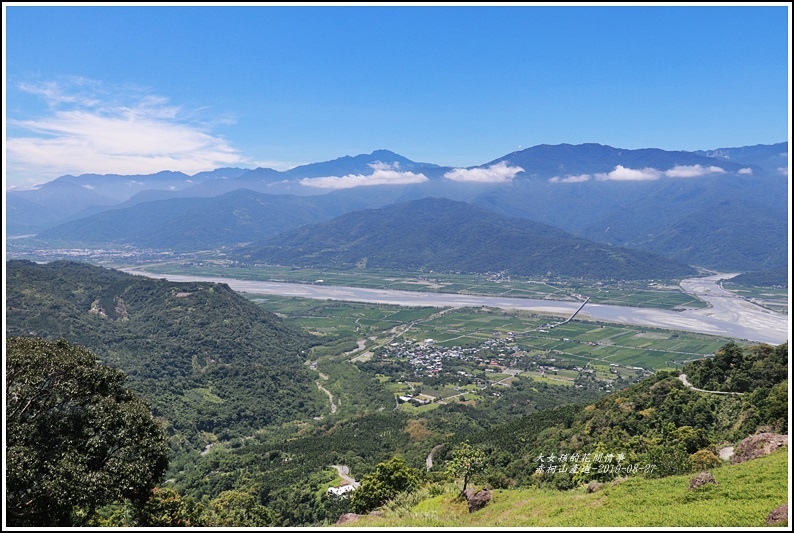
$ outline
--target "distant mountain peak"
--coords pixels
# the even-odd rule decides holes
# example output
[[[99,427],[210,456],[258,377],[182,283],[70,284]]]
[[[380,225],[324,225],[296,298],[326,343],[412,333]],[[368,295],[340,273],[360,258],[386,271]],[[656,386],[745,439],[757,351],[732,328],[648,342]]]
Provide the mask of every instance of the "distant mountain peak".
[[[404,158],[404,157],[389,150],[385,149],[378,149],[373,151],[370,155],[372,157],[389,157]]]

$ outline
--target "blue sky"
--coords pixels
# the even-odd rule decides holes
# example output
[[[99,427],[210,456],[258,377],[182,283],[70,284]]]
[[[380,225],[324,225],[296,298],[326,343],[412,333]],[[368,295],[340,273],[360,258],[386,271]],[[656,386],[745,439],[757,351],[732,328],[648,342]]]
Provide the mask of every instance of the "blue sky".
[[[655,147],[670,150],[693,150],[775,143],[788,140],[790,91],[790,12],[787,4],[702,6],[448,5],[426,6],[266,5],[35,6],[4,3],[4,173],[7,187],[25,187],[68,174],[95,173],[144,174],[173,169],[190,174],[225,166],[286,168],[386,148],[416,161],[459,167],[482,165],[508,153],[540,144],[597,143],[629,149]]]

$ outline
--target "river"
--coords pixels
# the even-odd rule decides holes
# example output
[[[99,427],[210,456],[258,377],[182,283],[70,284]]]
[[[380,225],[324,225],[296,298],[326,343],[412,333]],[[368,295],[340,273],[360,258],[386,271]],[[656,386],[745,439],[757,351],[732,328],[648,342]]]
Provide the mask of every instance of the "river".
[[[790,330],[789,318],[747,301],[723,289],[719,284],[719,280],[730,278],[736,274],[716,274],[712,276],[683,280],[680,287],[710,304],[709,308],[679,311],[588,303],[576,316],[576,320],[589,320],[694,332],[778,345],[788,341]],[[488,307],[520,310],[569,318],[580,306],[582,302],[499,297],[351,287],[329,285],[243,280],[230,278],[151,273],[134,269],[123,269],[127,272],[172,281],[179,281],[225,283],[235,291],[256,294],[298,297],[302,298],[390,304],[405,306],[448,307]]]

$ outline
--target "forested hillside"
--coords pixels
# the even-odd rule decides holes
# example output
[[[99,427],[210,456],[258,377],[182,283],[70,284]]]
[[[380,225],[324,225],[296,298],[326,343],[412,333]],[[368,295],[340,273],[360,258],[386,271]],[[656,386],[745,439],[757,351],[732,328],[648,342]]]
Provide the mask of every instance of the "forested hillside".
[[[407,468],[425,470],[428,453],[433,465],[422,479],[425,497],[450,491],[448,467],[456,452],[467,442],[484,453],[481,472],[472,479],[479,485],[505,490],[535,487],[556,490],[582,490],[589,482],[605,482],[621,477],[659,478],[690,473],[722,464],[718,452],[723,446],[731,446],[759,430],[787,433],[787,379],[771,375],[769,381],[746,395],[721,395],[691,390],[672,372],[661,372],[640,382],[587,404],[576,405],[551,386],[527,379],[525,385],[528,402],[544,401],[543,410],[494,423],[494,414],[501,407],[497,401],[487,409],[451,404],[417,415],[386,411],[321,424],[297,438],[288,438],[283,429],[259,433],[251,440],[236,439],[217,445],[209,455],[179,466],[174,485],[190,497],[218,497],[226,488],[257,493],[262,503],[275,512],[273,525],[287,526],[332,524],[341,513],[354,508],[349,500],[335,500],[322,495],[323,488],[333,483],[328,464],[347,464],[359,479],[375,474],[375,466],[396,457],[405,458]],[[742,348],[729,344],[714,356],[721,363],[726,352],[740,350],[745,358],[787,358],[788,344],[773,348],[765,345]],[[570,469],[571,464],[585,465],[589,468]],[[692,366],[684,366],[683,372],[692,372]]]
[[[534,415],[523,421],[510,423],[501,428],[465,437],[489,450],[490,456],[500,458],[506,486],[538,483],[560,488],[571,488],[582,482],[610,480],[621,475],[614,470],[598,473],[599,467],[618,464],[617,454],[625,455],[624,464],[656,465],[649,477],[686,473],[692,469],[692,455],[703,449],[715,453],[720,446],[734,443],[762,428],[779,433],[788,433],[788,383],[786,370],[788,361],[788,344],[777,346],[759,345],[743,348],[731,343],[722,348],[713,358],[693,362],[683,367],[682,373],[699,375],[697,369],[712,364],[721,369],[720,378],[728,382],[739,381],[746,371],[742,366],[731,364],[738,358],[762,371],[766,377],[757,379],[744,395],[724,395],[700,392],[687,388],[674,372],[661,371],[631,386],[604,397],[581,409],[565,408]],[[594,462],[591,474],[557,474],[545,477],[536,473],[542,462],[538,456],[585,454],[612,455],[609,459]]]
[[[144,247],[180,250],[199,250],[211,247],[231,246],[262,239],[301,225],[331,218],[322,205],[310,199],[287,195],[274,196],[242,189],[212,198],[175,198],[143,202],[130,206],[126,205],[65,223],[39,233],[37,237],[45,242],[64,243],[80,243],[92,245],[113,243]]]
[[[728,286],[735,285],[742,285],[768,287],[770,286],[787,287],[789,282],[789,273],[788,268],[778,268],[773,270],[749,272],[741,274],[723,282]]]
[[[285,232],[265,241],[244,247],[230,255],[241,261],[304,266],[330,266],[340,268],[366,268],[419,271],[426,270],[477,273],[507,271],[514,275],[580,277],[592,279],[669,279],[693,275],[697,270],[684,264],[641,251],[625,249],[581,239],[557,228],[527,220],[503,216],[465,203],[439,198],[427,198],[377,209],[352,212],[330,221]]]
[[[263,310],[222,284],[171,282],[130,275],[119,271],[73,262],[34,263],[26,261],[8,261],[7,266],[7,335],[65,340],[89,348],[107,364],[121,369],[128,375],[131,388],[150,399],[156,415],[168,420],[171,432],[191,441],[193,446],[205,446],[201,433],[216,433],[224,438],[245,434],[265,425],[296,419],[308,419],[318,414],[324,400],[304,366],[305,351],[314,341],[310,335],[286,324],[274,314]]]
[[[685,368],[688,381],[695,387],[707,390],[738,393],[753,393],[757,395],[761,392],[768,390],[787,380],[789,359],[787,352],[780,347],[776,348],[762,346],[750,353],[735,344],[728,344],[719,351],[715,357],[694,361]]]

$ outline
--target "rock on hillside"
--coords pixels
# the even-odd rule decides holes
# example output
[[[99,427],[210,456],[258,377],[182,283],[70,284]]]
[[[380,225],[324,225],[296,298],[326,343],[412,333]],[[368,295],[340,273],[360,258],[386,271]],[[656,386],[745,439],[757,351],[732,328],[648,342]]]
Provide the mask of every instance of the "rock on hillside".
[[[767,517],[766,521],[768,525],[774,525],[786,523],[788,522],[788,505],[787,503],[778,507],[771,511]]]
[[[692,490],[704,485],[711,483],[712,484],[718,484],[713,475],[708,472],[701,472],[695,477],[690,480],[689,486],[689,490]]]
[[[743,439],[737,447],[734,454],[731,458],[731,463],[736,464],[768,455],[779,448],[788,445],[788,435],[769,433],[759,433]]]

